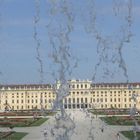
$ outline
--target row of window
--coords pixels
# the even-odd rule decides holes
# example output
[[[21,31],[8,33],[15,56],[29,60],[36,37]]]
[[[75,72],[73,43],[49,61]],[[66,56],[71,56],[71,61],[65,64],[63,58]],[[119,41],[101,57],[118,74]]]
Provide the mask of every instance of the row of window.
[[[27,100],[27,102],[28,103],[40,103],[41,101],[41,100],[37,100],[36,98],[36,100],[32,99],[33,100]],[[22,100],[21,101],[21,102],[18,100],[12,100],[12,103],[20,103],[18,102],[23,103],[26,102],[26,101]],[[48,102],[49,103],[53,102],[54,100],[49,99]],[[42,100],[42,102],[47,103],[47,99],[43,100]]]
[[[69,92],[69,96],[71,94],[75,95],[78,94],[76,95],[83,94],[88,94],[90,92],[84,91],[86,92],[80,91],[82,92],[77,91],[79,92]]]
[[[90,104],[64,104],[64,108],[67,109],[69,109],[74,108],[72,109],[79,108],[89,108],[87,107],[91,108],[94,107]],[[102,105],[98,106],[98,108],[123,108],[123,107],[127,108],[131,108],[132,106],[131,104],[127,104],[129,105],[125,104],[123,105],[125,106],[121,106],[121,104],[109,104],[111,105],[104,104],[100,104]]]
[[[86,89],[87,88],[87,84],[82,85],[84,84],[71,84],[73,85],[69,85],[69,88],[75,89],[75,88],[79,89],[79,88],[83,89],[84,87]]]
[[[18,93],[13,93],[12,92],[12,96],[18,95],[16,96],[20,96],[21,94],[21,96],[26,95],[33,95],[31,96],[36,95],[51,95],[55,93],[51,92],[46,92],[42,93],[38,92],[34,93],[29,93],[31,92],[27,93],[26,92],[24,93],[20,93],[16,92]],[[9,94],[11,94],[11,93],[3,93],[7,96]]]
[[[40,107],[34,106],[33,105],[31,106],[28,105],[27,107],[21,106],[12,106],[13,111],[14,110],[18,110],[29,109],[40,109]],[[48,107],[46,104],[43,108],[47,109]]]
[[[100,98],[96,98],[98,99],[93,98],[92,100],[92,97],[90,101],[91,103],[94,102],[92,103],[97,102],[129,102],[127,101],[131,102],[131,98],[123,98],[125,99],[117,98],[109,98],[111,99],[104,98],[106,99]]]
[[[120,90],[116,91],[93,91],[91,92],[92,94],[97,93],[136,93],[136,91],[128,90],[130,91],[123,91],[125,90],[119,91]]]
[[[97,102],[129,102],[127,101],[131,102],[131,98],[123,98],[125,99],[117,98],[109,98],[111,99],[105,98],[96,98],[98,99],[93,98],[93,100],[91,97],[90,101],[91,103],[94,102],[92,103]],[[75,103],[80,103],[78,102],[84,103],[82,102],[87,103],[87,98],[75,98],[77,99],[73,98],[65,98],[64,103],[70,103],[68,104]]]
[[[87,98],[76,98],[78,99],[72,98],[73,99],[69,98],[67,99],[66,97],[64,101],[65,104],[70,103],[68,104],[75,103],[79,103],[79,102],[83,103],[87,103]]]

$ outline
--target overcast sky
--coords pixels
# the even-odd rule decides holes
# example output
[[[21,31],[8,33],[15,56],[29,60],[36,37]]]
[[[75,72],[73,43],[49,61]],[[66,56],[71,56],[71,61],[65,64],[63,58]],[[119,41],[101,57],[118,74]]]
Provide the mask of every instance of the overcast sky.
[[[0,0],[0,70],[2,73],[0,76],[0,82],[6,84],[12,84],[39,83],[39,65],[36,59],[36,45],[35,41],[33,37],[34,31],[34,22],[35,8],[35,4],[34,0]],[[85,8],[85,0],[77,0],[74,2],[73,0],[75,17],[74,27],[74,31],[70,35],[71,44],[70,42],[71,53],[79,59],[78,66],[77,68],[73,70],[73,75],[69,78],[84,79],[91,79],[94,72],[94,68],[98,61],[98,54],[96,53],[97,43],[95,39],[91,36],[85,32],[83,23],[80,17],[80,9],[89,10]],[[133,36],[130,43],[125,44],[123,50],[123,57],[125,61],[130,82],[140,82],[140,28],[140,0],[133,0],[133,21],[132,30]],[[50,51],[47,34],[47,30],[46,26],[49,19],[47,15],[48,6],[46,0],[41,0],[41,12],[39,24],[39,37],[41,40],[41,57],[43,61],[44,73],[44,83],[48,83],[53,81],[52,75],[50,75],[52,64],[49,57]],[[99,24],[99,28],[107,35],[112,35],[113,30],[117,25],[116,21],[112,18],[109,19],[108,16],[111,12],[112,0],[101,0],[97,6],[98,13],[102,16],[103,20]],[[99,82],[124,82],[124,79],[120,76],[109,81],[103,81],[99,74],[96,80]],[[106,22],[106,17],[108,19]]]

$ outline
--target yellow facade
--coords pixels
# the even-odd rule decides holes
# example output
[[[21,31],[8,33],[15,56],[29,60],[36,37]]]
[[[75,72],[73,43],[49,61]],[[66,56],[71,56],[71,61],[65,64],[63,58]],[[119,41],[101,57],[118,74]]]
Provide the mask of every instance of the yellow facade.
[[[78,80],[69,80],[69,94],[63,101],[63,105],[65,109],[87,108],[90,109],[94,108],[99,109],[115,108],[126,109],[131,108],[135,104],[137,108],[140,109],[140,83],[105,83],[95,84],[90,81],[86,80],[82,81]],[[53,105],[53,103],[56,98],[55,90],[53,89],[53,85],[45,84],[43,85],[1,85],[0,88],[0,110],[4,111],[5,110],[19,110],[44,109],[51,109]],[[136,101],[135,103],[133,102],[132,97],[133,95],[137,96]]]

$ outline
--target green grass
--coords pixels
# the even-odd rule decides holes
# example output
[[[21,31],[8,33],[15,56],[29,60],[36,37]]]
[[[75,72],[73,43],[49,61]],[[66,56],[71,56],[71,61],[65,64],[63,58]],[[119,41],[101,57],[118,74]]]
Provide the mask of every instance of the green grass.
[[[122,131],[121,133],[130,140],[131,140],[135,138],[134,135],[133,131]],[[140,140],[140,132],[137,132],[137,136],[138,140]]]
[[[26,120],[22,122],[17,122],[19,121],[13,123],[15,124],[12,124],[12,121],[11,124],[9,120],[8,123],[0,126],[5,127],[28,127],[35,126],[39,126],[44,123],[44,122],[48,120],[48,118],[40,118],[36,119],[35,120],[33,119],[26,119]]]
[[[96,114],[99,115],[122,115],[129,114],[129,111],[126,110],[122,111],[117,109],[107,110],[103,109],[105,110],[92,109],[88,111],[90,111],[90,112],[96,115]]]
[[[129,119],[128,120],[120,116],[113,116],[111,117],[101,117],[101,121],[102,120],[108,124],[111,125],[134,125],[134,121]]]
[[[48,120],[48,118],[42,118],[38,120],[31,124],[30,126],[39,126],[44,123],[44,122]]]
[[[11,140],[20,140],[26,135],[28,134],[26,133],[17,132],[13,134],[12,133]],[[8,140],[7,138],[6,140]]]
[[[13,125],[15,127],[28,127],[35,126],[39,126],[44,123],[44,122],[48,120],[48,118],[40,118],[36,120],[30,119],[25,123],[21,123]]]
[[[14,133],[9,136],[5,138],[0,139],[1,140],[21,140],[24,136],[28,134],[29,133],[16,132]]]

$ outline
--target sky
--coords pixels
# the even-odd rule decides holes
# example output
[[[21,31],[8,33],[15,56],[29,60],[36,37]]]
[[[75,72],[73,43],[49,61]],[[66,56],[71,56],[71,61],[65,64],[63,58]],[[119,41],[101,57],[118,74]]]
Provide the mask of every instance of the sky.
[[[39,64],[37,60],[36,43],[33,37],[34,33],[34,17],[36,12],[35,7],[35,0],[0,0],[0,73],[1,71],[0,80],[1,84],[28,84],[39,83],[40,76],[39,73]],[[86,15],[86,11],[88,11],[85,6],[85,0],[78,0],[76,1],[72,0],[73,6],[73,11],[75,14],[74,29],[70,35],[70,49],[73,56],[78,58],[78,67],[74,69],[70,79],[79,79],[83,80],[89,79],[90,81],[94,73],[94,68],[98,61],[97,46],[97,41],[89,34],[85,30],[86,20],[85,24],[82,17],[81,10],[84,11],[82,16]],[[140,82],[140,49],[139,42],[140,32],[139,28],[140,22],[140,0],[133,0],[132,15],[133,20],[132,27],[132,31],[133,35],[130,42],[124,45],[122,53],[125,61],[128,75],[130,82]],[[48,38],[46,25],[47,25],[49,20],[48,13],[47,14],[49,7],[46,3],[50,0],[40,0],[41,3],[40,8],[41,9],[40,18],[38,29],[38,35],[41,41],[40,52],[41,58],[43,63],[44,73],[44,83],[49,83],[55,81],[51,75],[52,67],[55,68],[55,64],[52,63],[49,56],[51,52]],[[116,20],[111,16],[109,16],[111,12],[110,10],[112,6],[112,0],[101,0],[97,2],[97,11],[102,18],[101,19],[98,26],[105,35],[113,35],[113,31],[117,33],[117,28],[115,29],[116,26],[121,23]],[[100,74],[96,77],[97,82],[123,82],[125,81],[123,76],[118,76],[109,80],[103,80]]]

